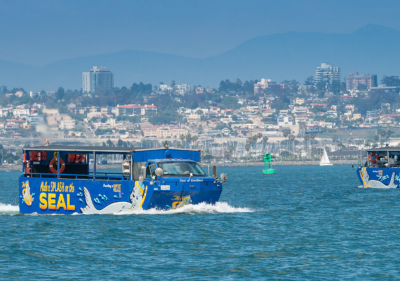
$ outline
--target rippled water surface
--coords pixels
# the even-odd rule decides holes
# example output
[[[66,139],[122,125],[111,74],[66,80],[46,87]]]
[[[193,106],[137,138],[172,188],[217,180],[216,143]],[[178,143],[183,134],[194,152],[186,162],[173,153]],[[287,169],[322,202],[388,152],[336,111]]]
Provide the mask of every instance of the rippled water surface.
[[[354,170],[347,166],[320,167],[316,166],[298,167],[276,167],[277,175],[261,176],[262,167],[242,167],[220,168],[218,172],[225,172],[228,176],[220,202],[216,206],[202,205],[185,207],[174,211],[144,211],[123,215],[27,216],[18,214],[18,172],[0,173],[0,279],[118,279],[147,280],[196,279],[200,280],[243,279],[302,279],[306,280],[369,279],[400,279],[400,206],[400,190],[371,190],[354,188],[359,184]]]

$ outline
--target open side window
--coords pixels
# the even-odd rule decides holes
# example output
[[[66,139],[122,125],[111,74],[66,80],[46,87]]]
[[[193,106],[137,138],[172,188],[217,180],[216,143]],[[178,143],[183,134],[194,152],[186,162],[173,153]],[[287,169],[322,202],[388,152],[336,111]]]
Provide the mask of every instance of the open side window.
[[[156,164],[152,162],[149,162],[149,163],[146,170],[146,178],[151,178],[151,177],[153,174],[156,168]]]

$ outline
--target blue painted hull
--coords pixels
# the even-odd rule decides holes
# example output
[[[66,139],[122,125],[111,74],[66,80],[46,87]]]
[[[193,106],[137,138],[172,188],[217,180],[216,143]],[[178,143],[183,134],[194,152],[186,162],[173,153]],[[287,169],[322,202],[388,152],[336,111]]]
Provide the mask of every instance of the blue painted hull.
[[[400,168],[388,168],[384,167],[378,168],[362,167],[357,168],[357,175],[360,182],[362,188],[399,188]]]
[[[143,182],[126,180],[122,181],[83,180],[79,180],[48,178],[37,178],[21,176],[19,183],[20,212],[24,214],[71,214],[75,213],[92,214],[97,214],[116,213],[150,209],[152,208],[163,209],[179,208],[185,205],[203,203],[214,204],[219,200],[222,190],[222,183],[214,183],[213,177],[180,178],[164,177],[160,180],[151,181],[147,179]]]

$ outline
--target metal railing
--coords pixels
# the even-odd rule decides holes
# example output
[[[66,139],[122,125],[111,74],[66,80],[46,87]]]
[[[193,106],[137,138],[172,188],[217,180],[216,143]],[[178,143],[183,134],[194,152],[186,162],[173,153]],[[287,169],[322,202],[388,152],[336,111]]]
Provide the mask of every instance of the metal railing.
[[[50,178],[71,179],[81,179],[102,180],[129,180],[129,176],[127,179],[123,174],[119,173],[108,173],[110,172],[102,173],[98,172],[94,173],[93,172],[89,172],[89,174],[59,174],[59,176],[56,175],[58,174],[50,173],[29,173],[26,172],[22,173],[26,176],[33,175],[39,175],[39,178]]]

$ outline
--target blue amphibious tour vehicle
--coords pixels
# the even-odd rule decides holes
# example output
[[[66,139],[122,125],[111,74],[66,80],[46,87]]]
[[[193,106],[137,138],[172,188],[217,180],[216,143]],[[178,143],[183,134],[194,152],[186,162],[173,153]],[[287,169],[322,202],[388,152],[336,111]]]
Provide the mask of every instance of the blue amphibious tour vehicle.
[[[71,214],[75,213],[92,214],[118,213],[144,209],[175,209],[185,205],[203,203],[214,204],[219,200],[222,190],[222,183],[228,179],[223,173],[218,180],[216,166],[213,167],[213,176],[208,176],[199,165],[201,155],[200,150],[170,149],[166,143],[164,148],[154,149],[143,149],[111,147],[67,146],[57,145],[23,148],[23,169],[19,182],[20,212],[24,214],[36,213],[41,214]],[[122,172],[116,173],[97,171],[96,167],[102,157],[109,154],[122,155]],[[93,165],[88,164],[93,161]]]
[[[364,165],[357,167],[357,175],[361,183],[360,188],[399,188],[400,182],[400,147],[383,147],[381,148],[375,148],[367,151],[367,160]]]

